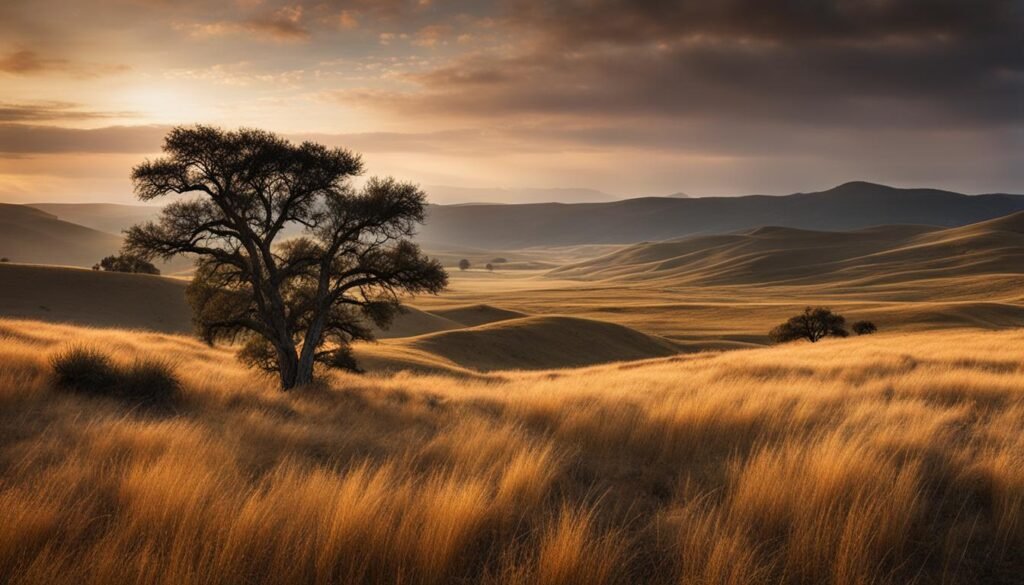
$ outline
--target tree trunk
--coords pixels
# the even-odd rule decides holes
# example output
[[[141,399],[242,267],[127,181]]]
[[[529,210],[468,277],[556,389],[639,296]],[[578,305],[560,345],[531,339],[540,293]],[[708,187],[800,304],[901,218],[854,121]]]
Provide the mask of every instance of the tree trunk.
[[[312,354],[306,355],[305,353],[298,362],[295,380],[295,385],[300,386],[309,384],[313,382],[314,360]]]
[[[282,390],[287,391],[304,382],[299,382],[299,360],[294,346],[287,347],[283,344],[275,344],[278,355],[278,366]]]

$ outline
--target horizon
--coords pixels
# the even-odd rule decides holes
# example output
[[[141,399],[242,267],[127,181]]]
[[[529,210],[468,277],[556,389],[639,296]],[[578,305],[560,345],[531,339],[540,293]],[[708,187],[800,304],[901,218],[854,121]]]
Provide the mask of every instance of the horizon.
[[[970,197],[988,195],[1024,196],[1024,193],[1004,192],[968,193],[928,186],[901,186],[861,180],[843,181],[825,188],[784,193],[743,193],[696,195],[681,193],[621,196],[586,188],[531,188],[515,189],[476,187],[420,186],[427,195],[427,204],[433,206],[449,206],[453,207],[472,206],[542,205],[546,204],[577,205],[600,203],[612,203],[640,199],[675,199],[682,200],[760,197],[775,197],[782,198],[797,195],[813,195],[824,194],[851,186],[879,187],[886,190],[901,191],[938,191]],[[520,193],[529,193],[534,196],[538,193],[577,192],[591,192],[600,197],[579,199],[561,200],[557,199],[519,200],[452,200],[446,197],[438,202],[431,197],[434,189],[456,192],[515,194]],[[32,206],[63,205],[101,205],[160,208],[168,202],[156,202],[108,200],[87,201],[77,200],[56,200],[20,201],[0,200],[0,204],[8,204]]]
[[[149,0],[15,0],[0,7],[0,202],[134,202],[129,177],[131,166],[158,155],[162,137],[171,125],[205,123],[226,127],[260,127],[294,139],[347,147],[363,155],[369,175],[390,175],[423,185],[512,193],[502,204],[524,199],[528,190],[591,189],[618,199],[683,192],[695,197],[750,193],[782,194],[820,190],[853,178],[902,187],[924,186],[964,193],[1024,192],[1024,59],[1016,44],[1024,29],[1024,12],[1017,1],[947,2],[926,11],[910,0],[860,4],[822,0],[801,8],[754,3],[672,3],[601,0],[584,8],[572,0],[402,1],[238,0],[216,8],[196,1],[173,3]],[[450,197],[438,203],[467,203]]]

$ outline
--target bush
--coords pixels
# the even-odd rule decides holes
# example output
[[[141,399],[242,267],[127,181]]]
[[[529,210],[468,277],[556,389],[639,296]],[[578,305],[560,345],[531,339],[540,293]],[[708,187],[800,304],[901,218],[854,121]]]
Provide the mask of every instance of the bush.
[[[174,373],[173,365],[163,360],[138,359],[128,367],[118,367],[109,356],[98,350],[77,346],[65,350],[53,356],[51,362],[56,378],[56,387],[74,392],[125,399],[135,403],[166,404],[176,399],[180,391],[180,384]]]
[[[326,365],[331,368],[345,370],[354,373],[365,373],[358,365],[350,347],[345,346],[336,349],[331,352],[326,360]]]
[[[10,259],[7,257],[3,257],[1,258],[0,259],[0,263],[6,263],[10,262]]]
[[[495,270],[493,264],[489,263],[488,262],[485,266],[486,270],[491,271]]]
[[[118,272],[159,275],[160,271],[150,262],[137,256],[125,254],[123,255],[114,255],[105,257],[97,264],[93,266],[93,270],[100,270]]]
[[[472,266],[471,265],[470,261],[467,259],[461,259],[458,264],[459,269],[464,271],[468,269]]]
[[[815,308],[807,307],[804,312],[791,318],[784,323],[770,330],[769,336],[774,343],[781,343],[803,339],[814,343],[827,336],[840,337],[847,337],[848,333],[845,329],[845,318],[840,315],[833,313],[829,308],[819,307]]]
[[[877,326],[873,322],[862,320],[863,321],[858,321],[852,324],[851,328],[854,333],[858,335],[865,335],[877,332]]]
[[[122,371],[119,387],[119,394],[125,399],[152,404],[166,404],[172,402],[178,398],[180,390],[180,384],[174,372],[174,366],[168,361],[156,359],[137,359],[133,364]]]
[[[109,357],[98,350],[78,346],[72,347],[53,356],[51,362],[56,378],[56,383],[58,387],[72,391],[93,394],[109,395],[115,393],[119,375],[117,370]]]

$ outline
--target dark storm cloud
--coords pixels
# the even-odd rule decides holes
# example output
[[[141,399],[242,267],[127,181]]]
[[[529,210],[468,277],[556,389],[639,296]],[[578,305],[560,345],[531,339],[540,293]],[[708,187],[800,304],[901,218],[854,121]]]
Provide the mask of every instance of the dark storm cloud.
[[[1024,2],[1017,0],[981,0],[974,2],[943,0],[797,0],[770,2],[762,0],[686,1],[564,0],[560,1],[514,0],[504,23],[521,37],[517,50],[468,55],[434,71],[409,78],[420,86],[418,93],[374,92],[368,96],[373,103],[458,115],[530,114],[568,116],[727,117],[734,120],[787,120],[794,124],[909,126],[939,124],[950,127],[1018,123],[1024,115]]]
[[[524,27],[539,29],[569,43],[584,42],[643,43],[653,39],[671,39],[694,35],[711,35],[729,38],[752,38],[789,41],[799,39],[875,39],[890,36],[936,36],[974,37],[1020,32],[1022,14],[1020,1],[1014,0],[633,0],[509,0],[512,21]]]

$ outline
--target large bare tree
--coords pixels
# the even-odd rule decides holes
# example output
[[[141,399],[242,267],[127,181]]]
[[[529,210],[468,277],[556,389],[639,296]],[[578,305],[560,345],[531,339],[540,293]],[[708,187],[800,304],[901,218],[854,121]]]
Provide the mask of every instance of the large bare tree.
[[[183,195],[164,207],[159,219],[127,230],[125,251],[149,260],[183,254],[196,256],[196,273],[187,290],[198,332],[206,341],[229,340],[246,342],[240,356],[248,362],[278,372],[283,390],[311,382],[316,361],[354,368],[349,349],[351,341],[372,339],[371,324],[386,326],[400,309],[401,296],[412,293],[437,293],[447,285],[447,275],[439,263],[426,257],[410,239],[425,213],[425,194],[415,186],[390,179],[370,178],[360,190],[350,180],[364,170],[359,156],[345,150],[308,142],[296,145],[272,133],[250,129],[227,131],[210,126],[176,127],[165,137],[163,157],[135,166],[132,177],[137,197],[145,202],[169,195]]]

